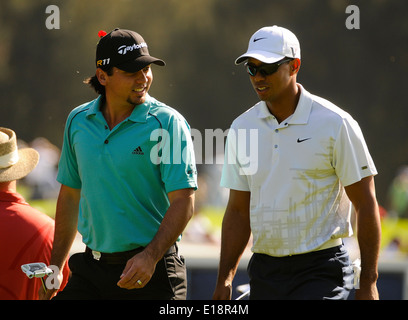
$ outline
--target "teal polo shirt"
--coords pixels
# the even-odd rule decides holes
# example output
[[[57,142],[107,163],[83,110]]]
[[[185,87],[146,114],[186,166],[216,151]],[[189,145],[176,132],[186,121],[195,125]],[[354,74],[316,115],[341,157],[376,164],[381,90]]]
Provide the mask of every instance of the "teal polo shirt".
[[[135,107],[131,115],[110,131],[100,109],[102,97],[77,107],[69,114],[66,124],[57,180],[62,184],[72,188],[81,189],[78,228],[85,244],[92,249],[103,252],[117,252],[130,250],[140,246],[146,246],[154,237],[169,206],[168,192],[186,188],[197,188],[197,174],[190,128],[183,116],[172,108],[148,96],[145,103]]]

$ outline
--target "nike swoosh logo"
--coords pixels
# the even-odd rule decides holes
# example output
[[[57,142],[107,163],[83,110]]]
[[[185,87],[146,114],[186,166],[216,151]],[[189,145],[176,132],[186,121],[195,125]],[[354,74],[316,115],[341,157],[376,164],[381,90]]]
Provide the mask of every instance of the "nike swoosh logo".
[[[266,37],[262,37],[260,38],[256,38],[252,41],[255,42],[256,42],[263,39],[268,39]]]
[[[312,138],[308,138],[302,139],[298,138],[297,141],[297,143],[299,143],[303,142],[307,140],[310,140]]]

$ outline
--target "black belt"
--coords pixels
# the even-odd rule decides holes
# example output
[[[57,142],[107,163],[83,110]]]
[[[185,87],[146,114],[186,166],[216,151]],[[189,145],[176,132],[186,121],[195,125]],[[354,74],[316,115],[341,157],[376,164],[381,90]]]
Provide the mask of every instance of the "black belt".
[[[122,252],[108,253],[104,253],[97,251],[93,250],[87,246],[84,252],[95,260],[109,264],[126,264],[128,260],[138,253],[142,252],[145,247],[139,247],[135,249],[127,251]],[[166,256],[178,253],[178,248],[176,244],[173,244],[166,252],[164,256]]]

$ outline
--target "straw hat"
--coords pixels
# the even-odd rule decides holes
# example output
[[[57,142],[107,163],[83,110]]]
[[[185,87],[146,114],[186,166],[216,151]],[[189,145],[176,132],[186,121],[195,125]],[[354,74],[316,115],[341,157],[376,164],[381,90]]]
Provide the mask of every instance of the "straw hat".
[[[0,127],[0,182],[5,182],[17,180],[23,178],[35,168],[39,160],[39,154],[35,149],[29,148],[23,148],[18,151],[17,144],[17,140],[15,132],[10,129]]]

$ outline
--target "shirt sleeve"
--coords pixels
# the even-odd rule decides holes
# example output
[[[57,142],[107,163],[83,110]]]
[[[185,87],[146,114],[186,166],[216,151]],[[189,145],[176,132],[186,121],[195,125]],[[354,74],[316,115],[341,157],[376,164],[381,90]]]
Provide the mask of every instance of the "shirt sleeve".
[[[190,188],[197,189],[197,173],[195,159],[194,149],[189,126],[185,120],[180,117],[174,117],[169,123],[168,129],[164,131],[163,130],[161,151],[162,153],[160,164],[162,179],[167,193],[173,191],[181,189]]]
[[[223,187],[236,190],[245,191],[250,191],[248,180],[247,176],[245,175],[245,171],[242,167],[238,156],[238,152],[239,144],[237,130],[232,125],[227,136],[224,161],[220,185]]]
[[[82,184],[78,171],[78,164],[77,164],[75,152],[70,135],[71,116],[69,116],[65,127],[63,141],[63,145],[60,159],[58,169],[57,181],[64,185],[77,189],[81,188]]]
[[[343,119],[343,122],[334,145],[333,156],[333,164],[337,175],[344,187],[357,182],[363,178],[377,174],[377,171],[367,146],[361,130],[357,122],[351,118],[352,117]]]

